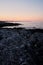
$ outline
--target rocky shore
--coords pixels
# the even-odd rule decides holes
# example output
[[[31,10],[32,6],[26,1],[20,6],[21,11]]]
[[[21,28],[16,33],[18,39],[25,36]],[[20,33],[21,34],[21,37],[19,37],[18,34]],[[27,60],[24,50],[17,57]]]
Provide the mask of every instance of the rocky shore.
[[[14,29],[8,28],[0,28],[0,65],[43,65],[43,29],[31,29],[17,28],[12,28]]]

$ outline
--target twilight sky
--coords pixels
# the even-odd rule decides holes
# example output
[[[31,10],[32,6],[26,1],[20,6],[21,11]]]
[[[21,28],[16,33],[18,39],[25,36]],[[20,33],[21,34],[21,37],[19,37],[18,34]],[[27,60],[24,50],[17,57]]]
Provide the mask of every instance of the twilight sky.
[[[30,21],[43,21],[43,0],[0,0],[0,20],[11,20],[16,21],[14,20],[19,21],[19,20],[22,21],[24,20],[27,21],[25,20]]]

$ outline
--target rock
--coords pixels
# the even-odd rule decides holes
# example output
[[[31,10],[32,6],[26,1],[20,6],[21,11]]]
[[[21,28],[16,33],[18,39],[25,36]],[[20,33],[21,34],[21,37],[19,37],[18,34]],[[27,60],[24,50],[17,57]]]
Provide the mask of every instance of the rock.
[[[19,29],[6,29],[2,28],[1,30],[0,28],[0,65],[43,65],[43,32],[42,31],[38,32],[36,29],[35,33],[33,30]]]

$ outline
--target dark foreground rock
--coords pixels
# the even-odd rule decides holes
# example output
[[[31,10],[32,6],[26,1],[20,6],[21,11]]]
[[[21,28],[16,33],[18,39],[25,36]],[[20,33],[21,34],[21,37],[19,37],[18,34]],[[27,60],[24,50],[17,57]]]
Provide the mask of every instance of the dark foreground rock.
[[[28,30],[20,28],[18,29],[14,28],[16,29],[0,29],[0,65],[43,65],[43,30],[38,30],[40,29],[36,30]]]

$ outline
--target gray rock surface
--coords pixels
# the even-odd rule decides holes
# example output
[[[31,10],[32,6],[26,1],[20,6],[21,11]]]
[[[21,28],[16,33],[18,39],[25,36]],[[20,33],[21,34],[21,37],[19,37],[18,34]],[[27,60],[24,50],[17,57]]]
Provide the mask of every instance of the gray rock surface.
[[[20,29],[2,29],[4,28],[0,29],[0,65],[43,65],[43,31],[39,31],[35,30],[37,31],[32,30]]]

